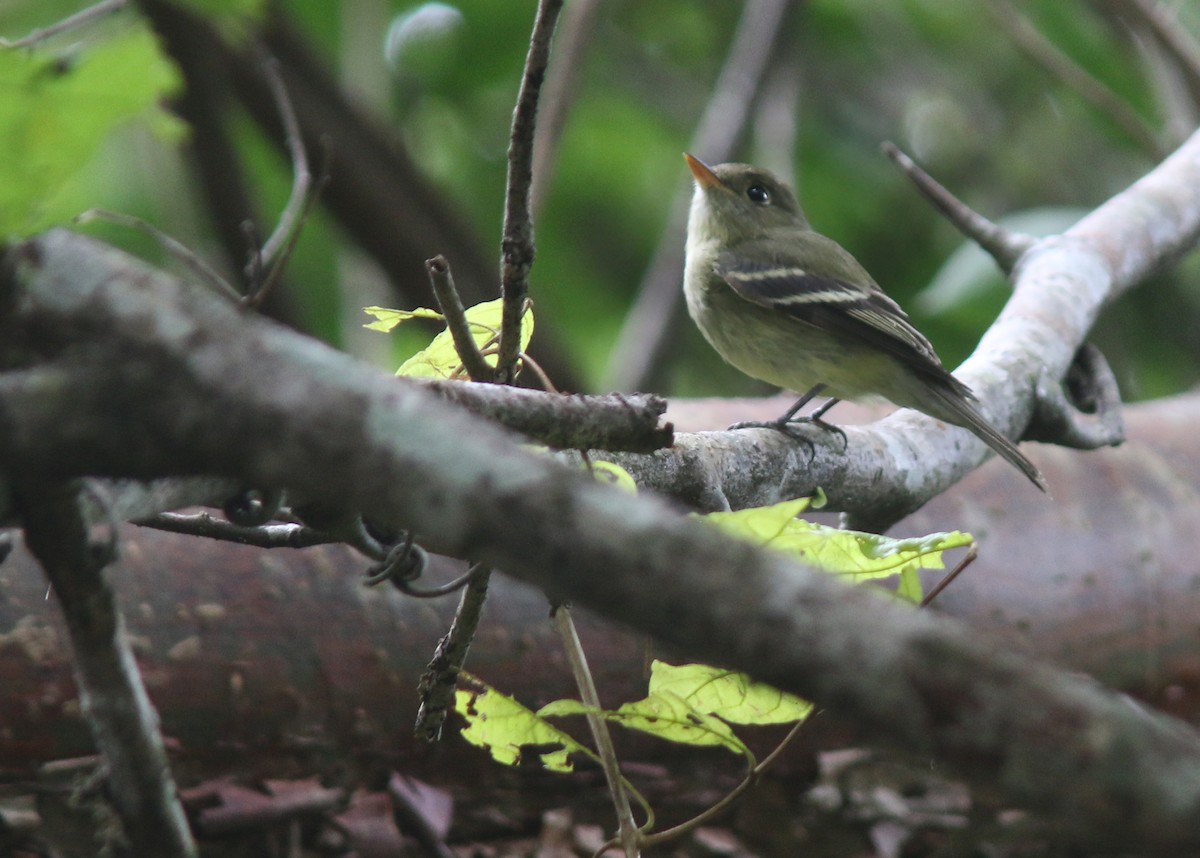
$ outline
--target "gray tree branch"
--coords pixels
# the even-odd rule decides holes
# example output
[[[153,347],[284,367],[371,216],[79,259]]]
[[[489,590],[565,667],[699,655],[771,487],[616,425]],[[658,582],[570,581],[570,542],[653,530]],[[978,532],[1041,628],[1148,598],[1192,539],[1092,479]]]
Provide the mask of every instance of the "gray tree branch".
[[[290,493],[413,529],[433,549],[481,560],[713,663],[730,665],[813,700],[855,723],[871,741],[941,760],[955,772],[1053,820],[1078,844],[1158,850],[1200,848],[1200,737],[1180,723],[1148,712],[1086,681],[1001,652],[971,631],[733,541],[651,498],[630,498],[546,457],[524,451],[506,433],[385,374],[181,283],[89,239],[57,231],[12,250],[0,281],[0,367],[13,372],[41,360],[60,370],[48,389],[0,385],[0,473],[20,483],[87,473],[141,478],[208,473]],[[1125,254],[1115,238],[1102,264],[1089,237],[1113,214],[1103,211],[1026,263],[1015,299],[997,327],[1014,326],[1043,344],[1050,335],[1037,308],[1047,290],[1056,300],[1069,284],[1097,298],[1150,263],[1138,251],[1171,252],[1200,216],[1171,208],[1183,233],[1134,238]],[[1049,261],[1066,252],[1088,267],[1056,272],[1065,285],[1046,284]],[[1197,170],[1195,154],[1184,153],[1163,166],[1167,172]],[[1089,315],[1082,309],[1063,326],[1066,336]],[[1129,194],[1159,188],[1160,176]],[[1173,196],[1180,204],[1200,183]],[[1124,223],[1125,235],[1146,224]]]

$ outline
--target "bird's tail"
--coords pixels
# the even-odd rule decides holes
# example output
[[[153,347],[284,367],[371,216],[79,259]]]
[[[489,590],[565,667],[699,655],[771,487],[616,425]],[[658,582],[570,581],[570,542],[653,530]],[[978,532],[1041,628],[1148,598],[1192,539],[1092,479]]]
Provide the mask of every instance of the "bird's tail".
[[[960,383],[952,388],[944,389],[938,387],[928,392],[935,393],[938,407],[926,410],[930,415],[970,430],[1000,456],[1020,471],[1043,492],[1049,491],[1046,481],[1036,466],[1020,452],[1016,445],[994,428],[979,412],[974,403],[974,398],[969,389]]]

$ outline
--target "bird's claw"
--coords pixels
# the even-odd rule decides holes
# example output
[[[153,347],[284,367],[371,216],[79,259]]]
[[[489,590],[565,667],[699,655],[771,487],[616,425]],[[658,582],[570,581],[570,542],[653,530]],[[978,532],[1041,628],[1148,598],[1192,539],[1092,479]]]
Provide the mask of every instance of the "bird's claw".
[[[747,421],[735,423],[728,427],[730,431],[739,429],[756,428],[772,429],[780,432],[794,440],[802,442],[809,446],[810,458],[815,456],[815,445],[811,439],[796,431],[799,425],[813,425],[827,432],[841,436],[844,453],[848,448],[848,439],[846,433],[839,427],[818,418],[806,416],[769,421]]]

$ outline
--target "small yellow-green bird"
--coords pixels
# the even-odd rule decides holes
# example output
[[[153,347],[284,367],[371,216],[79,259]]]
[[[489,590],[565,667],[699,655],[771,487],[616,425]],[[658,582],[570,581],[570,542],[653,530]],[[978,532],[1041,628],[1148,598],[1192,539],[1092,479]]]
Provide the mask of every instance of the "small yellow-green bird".
[[[722,164],[711,167],[689,154],[684,155],[696,183],[688,222],[684,286],[689,313],[707,340],[725,360],[749,376],[804,394],[779,420],[763,425],[786,431],[791,422],[814,422],[840,432],[819,419],[839,400],[881,396],[899,406],[912,408],[938,419],[968,429],[1045,492],[1045,482],[1037,467],[979,413],[973,392],[944,368],[930,343],[847,250],[811,228],[790,188],[768,171],[745,164]],[[795,416],[803,405],[822,394],[832,397],[808,418]]]

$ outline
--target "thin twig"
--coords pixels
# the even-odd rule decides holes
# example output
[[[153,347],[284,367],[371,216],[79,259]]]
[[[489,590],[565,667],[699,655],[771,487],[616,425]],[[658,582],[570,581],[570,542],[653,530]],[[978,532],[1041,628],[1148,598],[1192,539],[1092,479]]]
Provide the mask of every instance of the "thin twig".
[[[519,356],[523,366],[527,366],[532,370],[543,390],[552,393],[558,393],[558,390],[543,367],[526,352],[521,352]]]
[[[585,716],[592,734],[618,818],[618,838],[628,858],[636,858],[639,854],[640,835],[632,809],[613,743],[604,718],[598,714],[602,709],[592,675],[568,607],[559,605],[553,611],[553,621],[559,633],[583,703],[588,709]]]
[[[642,848],[649,848],[673,841],[703,825],[727,810],[748,790],[758,782],[761,776],[781,755],[784,750],[793,742],[809,719],[806,718],[797,722],[774,749],[762,761],[757,764],[737,786],[710,807],[682,823],[659,832],[642,837]]]
[[[888,141],[880,145],[883,152],[904,172],[917,188],[953,226],[964,235],[975,242],[992,257],[1005,274],[1010,274],[1021,256],[1038,241],[1035,237],[1007,230],[974,211],[928,174],[894,144]]]
[[[528,288],[528,278],[535,254],[530,194],[533,163],[533,146],[539,95],[548,62],[552,37],[563,0],[540,0],[512,123],[509,148],[505,210],[501,251],[501,289],[503,300],[503,311],[499,351],[495,373],[497,379],[507,383],[514,378],[518,353],[521,349],[521,328]]]
[[[275,230],[259,249],[255,249],[245,268],[252,289],[246,300],[256,305],[261,302],[277,278],[298,234],[300,222],[310,209],[310,194],[312,180],[307,153],[295,111],[282,78],[278,60],[268,56],[262,62],[263,74],[278,108],[286,145],[292,165],[293,181],[289,198],[281,212]]]
[[[680,181],[663,234],[638,288],[637,298],[625,318],[605,373],[605,387],[616,390],[634,390],[643,388],[659,365],[680,306],[683,259],[682,252],[691,188]],[[790,0],[752,0],[745,5],[726,60],[709,101],[688,146],[690,150],[713,162],[729,160],[747,125],[769,61],[776,55],[775,44]]]
[[[1179,21],[1174,12],[1159,0],[1127,0],[1119,11],[1123,16],[1134,15],[1138,23],[1148,31],[1171,58],[1182,76],[1195,108],[1200,108],[1200,44]]]
[[[212,288],[214,292],[236,303],[242,302],[242,296],[213,268],[194,252],[177,240],[151,224],[134,216],[102,209],[92,208],[76,216],[73,221],[78,224],[84,224],[94,220],[103,220],[134,229],[148,236],[156,242],[171,256],[183,264],[205,284]]]
[[[549,186],[567,114],[576,91],[579,74],[583,66],[584,57],[596,31],[596,22],[603,3],[598,0],[573,0],[564,10],[556,41],[556,48],[547,71],[547,76],[541,101],[540,116],[533,138],[533,163],[531,189],[531,211],[536,215],[540,210]]]
[[[137,525],[159,530],[227,541],[264,548],[303,548],[343,541],[340,534],[336,536],[298,524],[281,524],[252,527],[239,526],[206,513],[190,514],[163,513],[133,522]]]
[[[458,679],[474,638],[486,599],[492,569],[482,564],[472,567],[472,577],[465,587],[450,628],[437,645],[434,655],[419,682],[419,693],[421,700],[414,729],[415,738],[428,742],[438,741],[448,712],[453,704]]]
[[[65,18],[45,28],[36,29],[21,39],[11,40],[0,38],[0,48],[20,48],[32,46],[52,37],[87,24],[100,17],[120,10],[128,5],[129,0],[104,0],[95,4]]]
[[[493,371],[480,352],[465,315],[465,311],[454,284],[449,264],[444,256],[439,255],[425,261],[426,268],[432,288],[452,337],[458,355],[471,381],[484,382],[491,380]]]
[[[977,543],[972,543],[966,554],[956,566],[934,586],[921,602],[919,607],[924,608],[930,604],[970,565],[978,558],[978,547]]]
[[[997,20],[1016,46],[1035,62],[1116,124],[1136,143],[1157,159],[1164,157],[1170,151],[1147,126],[1145,120],[1134,111],[1124,99],[1078,64],[1048,39],[1008,0],[989,0]]]

